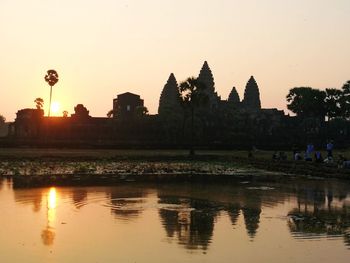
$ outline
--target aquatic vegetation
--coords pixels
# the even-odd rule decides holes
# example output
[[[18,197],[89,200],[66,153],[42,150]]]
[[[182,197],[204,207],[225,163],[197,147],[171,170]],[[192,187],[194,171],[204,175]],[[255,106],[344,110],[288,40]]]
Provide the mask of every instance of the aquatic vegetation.
[[[37,161],[30,160],[26,161],[14,161],[10,162],[6,161],[0,161],[0,175],[8,176],[31,175],[63,175],[86,174],[94,175],[115,174],[132,174],[136,175],[159,174],[187,174],[191,173],[202,174],[234,174],[237,169],[234,164],[228,165],[225,163],[215,163],[196,161],[192,162],[180,161],[175,161],[169,162],[165,161],[157,162],[144,161],[140,162],[123,160],[124,161],[64,161],[58,160]]]

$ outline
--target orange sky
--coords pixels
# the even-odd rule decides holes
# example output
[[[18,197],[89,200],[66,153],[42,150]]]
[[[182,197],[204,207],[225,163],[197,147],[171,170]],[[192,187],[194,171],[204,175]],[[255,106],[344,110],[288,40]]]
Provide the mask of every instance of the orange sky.
[[[323,89],[330,87],[340,88],[350,77],[349,63],[350,59],[350,0],[283,0],[215,0],[69,0],[0,0],[0,34],[1,38],[0,53],[0,112],[9,122],[13,120],[18,109],[33,107],[35,97],[42,97],[47,107],[49,99],[49,87],[43,79],[47,69],[56,69],[61,78],[53,90],[53,100],[61,103],[61,109],[73,113],[75,104],[82,103],[89,109],[92,116],[105,116],[112,107],[112,100],[117,94],[128,91],[140,94],[151,114],[157,112],[160,93],[170,73],[174,73],[179,82],[192,75],[197,76],[205,59],[213,71],[218,94],[225,100],[234,85],[242,98],[245,85],[250,76],[254,75],[259,85],[263,107],[286,109],[285,97],[289,89],[296,86],[310,86]]]

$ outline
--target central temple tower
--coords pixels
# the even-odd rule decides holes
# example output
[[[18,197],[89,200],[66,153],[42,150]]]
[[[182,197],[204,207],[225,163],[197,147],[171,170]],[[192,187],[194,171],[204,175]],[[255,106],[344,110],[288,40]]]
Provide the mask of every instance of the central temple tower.
[[[207,62],[208,61],[205,61],[201,69],[198,77],[198,81],[206,85],[206,92],[209,98],[209,104],[210,110],[217,108],[220,100],[220,98],[215,91],[215,84],[212,72]]]

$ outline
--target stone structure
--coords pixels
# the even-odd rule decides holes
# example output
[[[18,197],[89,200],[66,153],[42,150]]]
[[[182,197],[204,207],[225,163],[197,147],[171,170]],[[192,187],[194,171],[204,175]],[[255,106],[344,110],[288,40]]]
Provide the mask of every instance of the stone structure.
[[[244,98],[242,102],[242,105],[245,109],[250,110],[260,110],[261,108],[260,95],[258,86],[253,76],[251,76],[246,85],[245,91],[244,94]]]
[[[27,109],[29,108],[20,110],[16,113],[16,117],[14,125],[14,134],[16,137],[25,138],[29,138],[38,137],[40,133],[40,128],[42,124],[42,121],[44,117],[44,111],[41,109]]]
[[[205,61],[201,69],[198,77],[198,81],[202,83],[206,86],[206,92],[209,98],[209,106],[211,110],[217,108],[220,100],[220,98],[215,91],[215,84],[212,72],[208,65],[207,61]]]
[[[283,111],[275,109],[261,109],[260,94],[258,85],[253,76],[248,80],[242,102],[235,87],[233,87],[227,100],[221,100],[215,89],[214,77],[207,62],[204,62],[198,77],[199,81],[206,85],[206,92],[209,98],[209,105],[203,106],[194,113],[194,123],[193,135],[191,129],[191,119],[189,114],[181,104],[179,89],[175,76],[172,72],[162,90],[159,101],[158,115],[139,114],[141,109],[144,114],[144,102],[139,95],[128,92],[118,95],[113,101],[113,118],[101,118],[91,117],[88,110],[80,103],[74,108],[75,112],[69,117],[44,117],[44,111],[36,109],[26,109],[18,111],[16,120],[11,126],[12,128],[9,137],[20,143],[27,143],[33,145],[49,145],[53,143],[60,145],[71,145],[77,143],[110,147],[116,145],[130,145],[138,147],[181,147],[181,145],[189,145],[190,138],[195,138],[195,144],[205,147],[250,148],[252,145],[266,147],[291,143],[291,137],[297,142],[304,140],[306,132],[299,134],[303,130],[302,123],[293,117],[286,116]],[[318,136],[320,130],[314,130],[317,132],[311,136]],[[349,125],[341,130],[350,130]]]
[[[117,98],[113,100],[113,109],[114,115],[113,113],[114,118],[130,118],[134,117],[138,107],[144,107],[144,101],[139,97],[141,96],[128,92],[125,93],[117,95]]]
[[[175,77],[173,73],[171,73],[166,84],[165,85],[162,91],[159,102],[158,114],[163,115],[164,115],[170,112],[180,112],[182,111],[179,88]]]
[[[238,108],[240,105],[240,99],[237,91],[235,87],[233,87],[229,95],[228,100],[229,104],[235,108]]]

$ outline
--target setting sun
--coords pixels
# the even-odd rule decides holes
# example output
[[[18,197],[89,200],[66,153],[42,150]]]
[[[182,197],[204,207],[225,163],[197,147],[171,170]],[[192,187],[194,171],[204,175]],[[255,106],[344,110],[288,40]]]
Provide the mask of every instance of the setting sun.
[[[57,102],[53,102],[51,106],[51,111],[53,115],[58,115],[60,110],[60,104]]]

